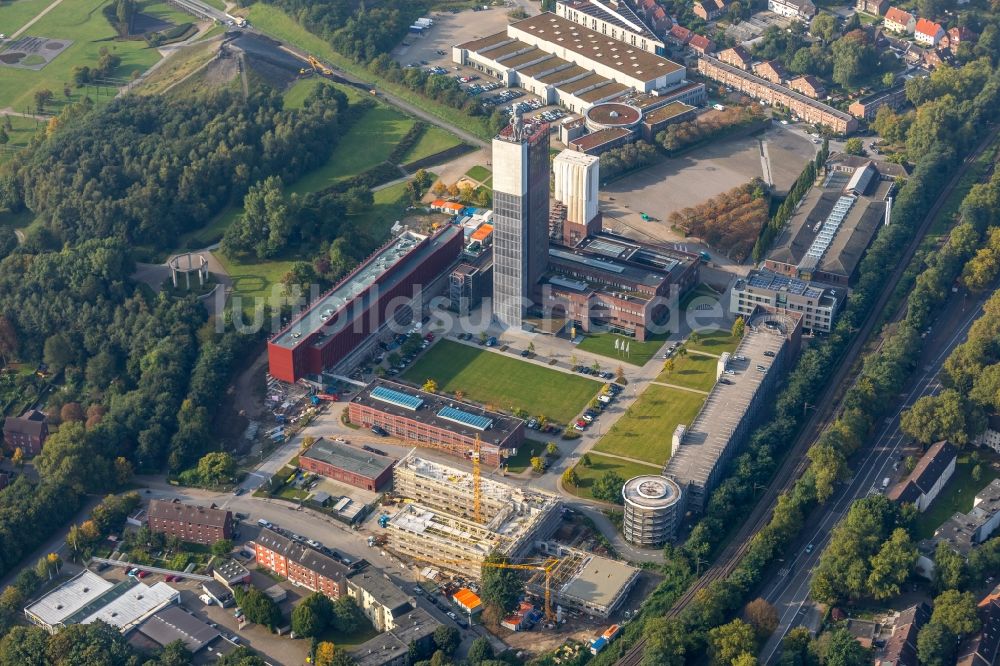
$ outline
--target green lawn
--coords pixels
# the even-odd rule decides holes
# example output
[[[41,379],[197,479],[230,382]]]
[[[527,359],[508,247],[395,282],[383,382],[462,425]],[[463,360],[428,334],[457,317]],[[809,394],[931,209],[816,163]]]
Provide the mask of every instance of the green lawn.
[[[247,19],[258,29],[281,41],[297,46],[336,67],[356,76],[361,80],[375,83],[379,89],[384,89],[396,96],[446,121],[484,139],[490,139],[490,134],[483,120],[469,115],[461,109],[457,109],[435,102],[404,87],[375,77],[364,66],[357,64],[333,50],[328,42],[309,32],[288,15],[271,5],[258,2],[250,7]]]
[[[918,515],[914,523],[913,533],[916,540],[931,538],[936,529],[956,512],[966,513],[971,509],[975,494],[1000,475],[989,463],[989,459],[985,459],[981,466],[981,476],[979,481],[972,480],[972,470],[974,466],[970,455],[960,455],[954,474],[926,512]]]
[[[361,100],[371,98],[352,86],[340,85],[326,79],[318,78],[304,78],[296,81],[283,94],[285,108],[302,108],[306,97],[319,86],[331,86],[336,88],[346,95],[350,103],[356,103]]]
[[[740,339],[732,336],[729,329],[715,329],[717,330],[700,331],[691,335],[685,345],[690,350],[701,351],[712,354],[720,355],[724,352],[733,352],[737,347]]]
[[[580,350],[610,358],[625,363],[638,366],[644,365],[652,359],[667,339],[667,335],[653,335],[649,340],[642,342],[613,333],[602,333],[600,334],[587,334],[578,346]],[[619,350],[615,350],[614,344],[617,338],[620,345],[628,344],[629,352],[627,356]]]
[[[373,196],[374,202],[372,207],[366,211],[349,217],[355,221],[354,228],[367,228],[374,238],[386,238],[395,221],[401,219],[409,202],[405,197],[407,182],[401,182],[376,191]]]
[[[0,164],[14,155],[17,149],[27,146],[35,132],[40,130],[44,131],[45,123],[34,120],[34,119],[17,116],[9,116],[12,129],[6,131],[9,137],[8,143],[0,149]]]
[[[219,251],[214,254],[223,265],[233,282],[233,297],[241,297],[241,309],[246,313],[252,313],[257,299],[263,299],[267,302],[277,293],[281,294],[281,280],[292,267],[295,261],[270,261],[236,260],[229,258]]]
[[[664,371],[657,377],[657,381],[705,391],[710,391],[716,382],[717,358],[700,354],[690,353],[682,356],[676,356],[672,358],[674,368],[672,372]]]
[[[193,23],[197,21],[197,17],[181,10],[174,6],[162,0],[147,0],[144,2],[139,3],[139,11],[148,15],[175,25],[180,25],[186,23]]]
[[[47,6],[51,3],[52,0],[16,0],[16,1],[0,5],[0,15],[3,19],[2,28],[6,34],[10,35],[17,31]]]
[[[395,147],[415,122],[394,109],[381,104],[369,110],[342,135],[339,142],[334,148],[326,164],[310,172],[286,189],[291,192],[300,193],[319,191],[339,181],[361,173],[385,161]]]
[[[331,628],[317,637],[316,641],[325,641],[330,642],[339,647],[348,647],[362,644],[380,634],[366,618],[355,631],[348,633],[344,633]]]
[[[615,472],[625,480],[645,474],[659,474],[662,468],[660,467],[627,461],[598,454],[590,453],[591,466],[587,467],[580,463],[575,466],[575,470],[579,479],[579,486],[564,485],[565,489],[582,498],[593,499],[592,491],[593,483],[609,471]]]
[[[428,126],[418,141],[406,154],[401,161],[402,164],[413,162],[439,153],[454,147],[462,143],[458,137],[436,126]]]
[[[0,66],[0,108],[9,106],[18,111],[34,111],[34,94],[37,90],[48,89],[54,93],[54,99],[48,111],[57,113],[66,103],[80,100],[88,91],[70,87],[70,97],[66,98],[63,93],[64,85],[72,81],[72,72],[75,67],[83,65],[96,65],[101,47],[107,47],[121,57],[121,65],[113,74],[116,78],[127,79],[134,73],[144,71],[160,59],[158,52],[147,47],[144,41],[115,41],[116,33],[99,9],[110,0],[95,2],[65,1],[43,17],[24,34],[31,36],[73,40],[72,44],[39,71]],[[14,11],[15,23],[23,24],[50,3],[22,0],[14,5],[4,7],[0,14],[4,21],[4,32],[13,32],[13,28],[7,29],[8,12]],[[106,91],[94,101],[106,104],[116,91]],[[92,89],[89,93],[93,98],[96,94]],[[27,15],[25,20],[18,18]]]
[[[651,384],[640,397],[612,427],[610,431],[599,441],[593,450],[625,456],[661,465],[670,457],[672,433],[678,424],[689,425],[697,414],[706,396],[691,392]]]
[[[488,168],[477,164],[468,170],[465,175],[471,179],[476,181],[482,183],[493,174]]]
[[[507,470],[512,473],[521,473],[530,467],[532,457],[545,456],[546,444],[542,442],[536,442],[532,440],[525,440],[523,444],[518,447],[517,454],[505,459]]]
[[[222,0],[204,0],[205,4],[207,4],[220,11],[225,11],[225,2]]]
[[[443,339],[404,373],[403,378],[421,386],[428,378],[434,379],[441,391],[451,393],[462,391],[467,399],[502,410],[522,409],[535,416],[542,415],[557,422],[566,423],[576,416],[597,393],[602,384],[583,377],[554,370],[498,353]]]

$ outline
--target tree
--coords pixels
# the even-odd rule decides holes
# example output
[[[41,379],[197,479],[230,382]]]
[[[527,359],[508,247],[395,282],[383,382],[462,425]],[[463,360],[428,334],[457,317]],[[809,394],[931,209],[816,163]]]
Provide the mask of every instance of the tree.
[[[10,138],[7,132],[4,128],[0,127],[0,145],[4,145],[9,142]]]
[[[119,487],[125,486],[132,478],[134,471],[132,464],[128,459],[122,456],[118,456],[114,462],[114,473],[116,484]]]
[[[492,659],[494,655],[491,643],[487,638],[480,636],[475,639],[471,645],[467,655],[467,660],[471,665],[475,666],[486,660]]]
[[[461,639],[457,628],[447,625],[441,625],[435,629],[433,636],[435,645],[446,655],[451,656],[457,648]]]
[[[622,490],[625,481],[618,473],[613,470],[609,470],[593,483],[592,494],[596,499],[619,504],[623,503]]]
[[[211,545],[211,552],[218,557],[224,557],[229,555],[232,551],[234,547],[233,541],[229,539],[219,539]]]
[[[916,548],[905,529],[898,528],[893,531],[891,538],[884,542],[880,550],[871,560],[871,572],[868,578],[868,587],[873,597],[877,599],[887,599],[899,595],[905,582],[909,577],[917,560],[918,554]]]
[[[553,442],[547,442],[546,445],[546,454],[550,456],[556,456],[559,452],[558,446]]]
[[[673,358],[669,358],[664,362],[663,369],[664,373],[669,374],[673,373],[675,369],[676,364]]]
[[[443,181],[439,180],[431,187],[431,191],[435,196],[439,197],[443,197],[448,192],[448,188]]]
[[[25,456],[22,447],[16,447],[12,456],[11,461],[15,466],[19,468],[23,467],[25,460]]]
[[[735,619],[727,624],[711,629],[708,633],[709,650],[711,655],[711,664],[718,666],[729,666],[743,653],[756,653],[755,637],[753,627],[740,619]]]
[[[564,486],[578,487],[580,481],[579,477],[574,467],[569,467],[562,474],[561,479]]]
[[[483,564],[481,571],[481,596],[484,606],[484,610],[490,610],[490,614],[497,624],[502,618],[504,613],[512,608],[522,593],[523,586],[516,570],[489,566]],[[493,551],[485,558],[484,563],[490,563],[499,564],[508,562],[508,558],[500,553]]]
[[[934,558],[935,587],[940,592],[949,589],[960,589],[965,583],[965,559],[951,547],[947,542],[943,540],[937,543]]]
[[[746,620],[754,629],[758,638],[764,639],[771,635],[777,627],[779,618],[775,607],[762,598],[757,598],[746,605],[743,615]]]
[[[982,464],[976,464],[971,471],[971,478],[975,481],[980,481],[982,477]]]
[[[436,393],[438,389],[437,383],[434,379],[428,378],[425,382],[422,387],[425,392],[432,393]]]
[[[956,590],[947,590],[935,598],[931,622],[940,624],[956,635],[965,635],[974,633],[980,628],[981,623],[976,611],[977,609],[975,599],[971,592],[960,592]]]
[[[332,603],[332,616],[331,620],[333,625],[339,632],[350,634],[357,630],[359,626],[363,623],[363,616],[353,598],[344,596],[339,598]]]
[[[232,455],[226,452],[209,452],[202,457],[199,461],[197,467],[198,474],[203,483],[210,484],[221,484],[231,480],[234,476],[236,468],[236,464]]]
[[[625,373],[624,369],[622,365],[618,365],[616,369],[616,379],[617,383],[622,384],[626,384],[626,380]]]
[[[936,622],[929,622],[920,629],[917,639],[917,650],[919,663],[925,666],[948,666],[954,663],[954,653],[956,645],[956,635],[943,625]]]
[[[54,96],[52,91],[48,89],[41,89],[34,92],[34,97],[36,113],[40,114],[44,112],[47,104],[52,101]]]
[[[581,464],[585,467],[589,467],[593,464],[589,453],[585,453],[581,458]]]
[[[857,30],[846,34],[832,44],[833,69],[832,77],[835,82],[846,88],[852,88],[859,79],[876,64],[877,60],[873,47],[869,44],[865,32]]]
[[[734,322],[731,329],[731,335],[736,338],[743,338],[745,331],[745,322],[743,316],[738,316]]]
[[[269,597],[257,588],[251,588],[245,592],[236,587],[236,594],[237,600],[247,620],[267,627],[272,630],[280,625],[282,618],[281,612],[277,604]]]
[[[333,642],[323,641],[316,645],[314,653],[314,663],[318,666],[332,666],[335,662],[337,650]]]
[[[57,333],[48,337],[45,342],[44,347],[43,359],[53,373],[57,373],[75,361],[76,355],[71,341],[65,333]]]
[[[329,625],[333,612],[331,600],[320,593],[314,593],[297,605],[292,612],[291,619],[292,629],[297,636],[308,638],[321,634]]]
[[[533,471],[540,474],[545,471],[545,462],[543,458],[538,456],[535,456],[530,458],[530,464]]]
[[[965,445],[985,428],[985,420],[982,412],[956,390],[948,388],[933,396],[925,396],[916,401],[913,406],[901,415],[900,426],[904,432],[922,443],[927,444],[945,439],[960,445]]]
[[[824,666],[866,666],[869,662],[869,652],[845,629],[838,629],[829,633],[825,644],[821,649],[822,653],[822,662]]]
[[[646,641],[642,666],[685,666],[685,656],[691,644],[692,637],[686,630],[683,624],[670,618],[654,616],[648,619],[643,627],[643,636]]]
[[[863,143],[860,137],[850,137],[845,144],[845,153],[852,155],[865,155]]]
[[[837,29],[837,22],[835,18],[832,14],[824,13],[820,13],[813,18],[810,27],[810,33],[814,36],[820,38],[825,43],[831,42],[836,35]]]

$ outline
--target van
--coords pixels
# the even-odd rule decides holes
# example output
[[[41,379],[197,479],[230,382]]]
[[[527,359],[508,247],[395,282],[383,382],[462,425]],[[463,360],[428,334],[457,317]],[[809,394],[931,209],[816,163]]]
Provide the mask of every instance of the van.
[[[882,481],[882,487],[883,489],[887,489],[890,483],[890,479],[889,477],[885,477]]]

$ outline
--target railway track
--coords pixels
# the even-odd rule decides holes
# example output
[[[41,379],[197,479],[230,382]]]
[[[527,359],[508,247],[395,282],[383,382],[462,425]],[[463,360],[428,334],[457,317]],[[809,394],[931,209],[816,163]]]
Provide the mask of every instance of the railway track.
[[[715,581],[729,577],[748,550],[752,537],[766,525],[779,495],[789,490],[807,467],[808,461],[804,454],[837,413],[842,394],[838,393],[865,347],[873,332],[883,310],[933,222],[971,165],[995,139],[1000,128],[995,128],[963,162],[925,216],[880,294],[826,386],[813,413],[800,433],[768,487],[740,529],[729,542],[716,561],[675,603],[667,613],[667,617],[677,617],[699,592]],[[642,663],[646,640],[641,639],[616,662],[616,666],[637,666]]]

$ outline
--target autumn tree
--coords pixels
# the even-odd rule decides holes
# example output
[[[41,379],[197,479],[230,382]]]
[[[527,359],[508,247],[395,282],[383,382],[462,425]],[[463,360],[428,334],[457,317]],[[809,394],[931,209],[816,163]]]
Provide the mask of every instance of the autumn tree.
[[[753,627],[756,634],[759,639],[764,639],[771,635],[777,627],[779,618],[776,610],[774,606],[762,598],[757,598],[746,605],[744,609],[743,615],[746,621]]]

